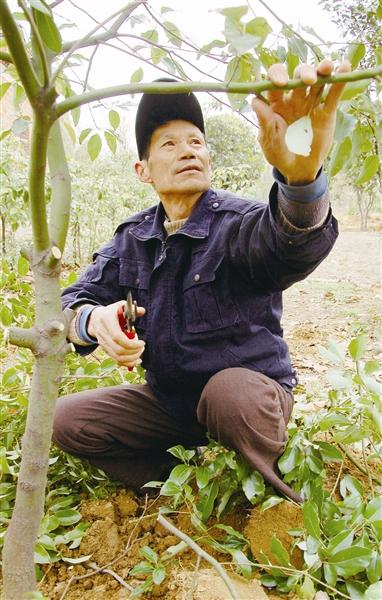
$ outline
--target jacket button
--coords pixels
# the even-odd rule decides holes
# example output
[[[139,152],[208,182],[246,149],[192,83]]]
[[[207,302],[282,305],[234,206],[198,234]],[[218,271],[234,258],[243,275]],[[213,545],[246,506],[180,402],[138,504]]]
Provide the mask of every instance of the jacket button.
[[[149,217],[151,216],[147,215],[145,216],[145,220],[147,220],[151,218]]]
[[[197,282],[200,280],[200,276],[199,274],[195,274],[194,277],[194,281]]]
[[[140,281],[139,277],[138,279],[137,277],[135,281],[136,285],[139,285]]]
[[[213,208],[218,208],[219,207],[219,203],[218,202],[214,202],[212,205]]]

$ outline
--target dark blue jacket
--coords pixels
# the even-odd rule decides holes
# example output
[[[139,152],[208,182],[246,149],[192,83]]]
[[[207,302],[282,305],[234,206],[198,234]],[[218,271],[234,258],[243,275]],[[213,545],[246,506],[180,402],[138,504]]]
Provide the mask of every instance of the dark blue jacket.
[[[134,299],[146,309],[146,315],[135,322],[138,336],[147,342],[143,360],[147,380],[166,406],[181,413],[197,400],[204,385],[213,374],[225,368],[240,366],[264,373],[291,390],[296,383],[296,375],[291,365],[289,354],[280,323],[282,312],[282,291],[311,273],[330,251],[338,234],[336,219],[330,213],[324,225],[318,229],[290,235],[286,233],[276,221],[277,200],[277,183],[270,192],[270,205],[246,200],[225,192],[207,191],[201,198],[184,226],[176,233],[166,238],[163,228],[164,212],[160,204],[131,217],[119,226],[112,241],[95,253],[93,262],[78,281],[63,292],[63,307],[72,307],[83,302],[106,305],[125,298],[130,289]]]

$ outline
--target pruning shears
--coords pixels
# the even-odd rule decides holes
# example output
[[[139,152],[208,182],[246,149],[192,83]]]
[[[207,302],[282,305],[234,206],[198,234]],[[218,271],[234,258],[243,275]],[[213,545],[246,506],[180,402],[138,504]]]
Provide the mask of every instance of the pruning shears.
[[[136,332],[134,325],[137,317],[137,303],[135,300],[133,301],[131,292],[129,291],[127,295],[126,304],[125,306],[120,306],[117,313],[118,317],[119,324],[122,330],[129,339],[134,339]],[[133,371],[133,367],[128,367],[129,371]]]

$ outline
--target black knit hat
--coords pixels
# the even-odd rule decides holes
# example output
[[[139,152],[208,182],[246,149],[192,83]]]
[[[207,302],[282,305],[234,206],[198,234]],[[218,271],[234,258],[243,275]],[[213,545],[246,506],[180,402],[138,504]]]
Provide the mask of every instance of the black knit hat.
[[[137,146],[139,158],[141,160],[150,141],[152,134],[156,128],[172,120],[184,120],[193,123],[204,134],[205,132],[203,114],[199,103],[194,93],[159,94],[145,93],[142,97],[138,106],[135,125],[135,130]],[[162,82],[176,82],[176,80],[167,78],[162,78],[155,81]]]

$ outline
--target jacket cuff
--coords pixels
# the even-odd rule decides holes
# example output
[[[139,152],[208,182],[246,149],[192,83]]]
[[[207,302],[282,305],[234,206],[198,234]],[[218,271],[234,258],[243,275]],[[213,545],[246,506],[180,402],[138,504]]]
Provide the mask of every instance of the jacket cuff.
[[[281,173],[275,168],[273,168],[273,176],[283,194],[287,199],[302,203],[308,203],[313,202],[322,196],[327,189],[328,185],[327,177],[321,168],[317,175],[316,179],[312,182],[306,185],[288,185],[285,181],[285,179]]]
[[[92,311],[97,306],[87,304],[83,304],[76,307],[75,309],[77,313],[70,323],[68,335],[68,339],[77,346],[94,346],[98,344],[97,340],[89,335],[87,331],[87,326],[88,320]]]

